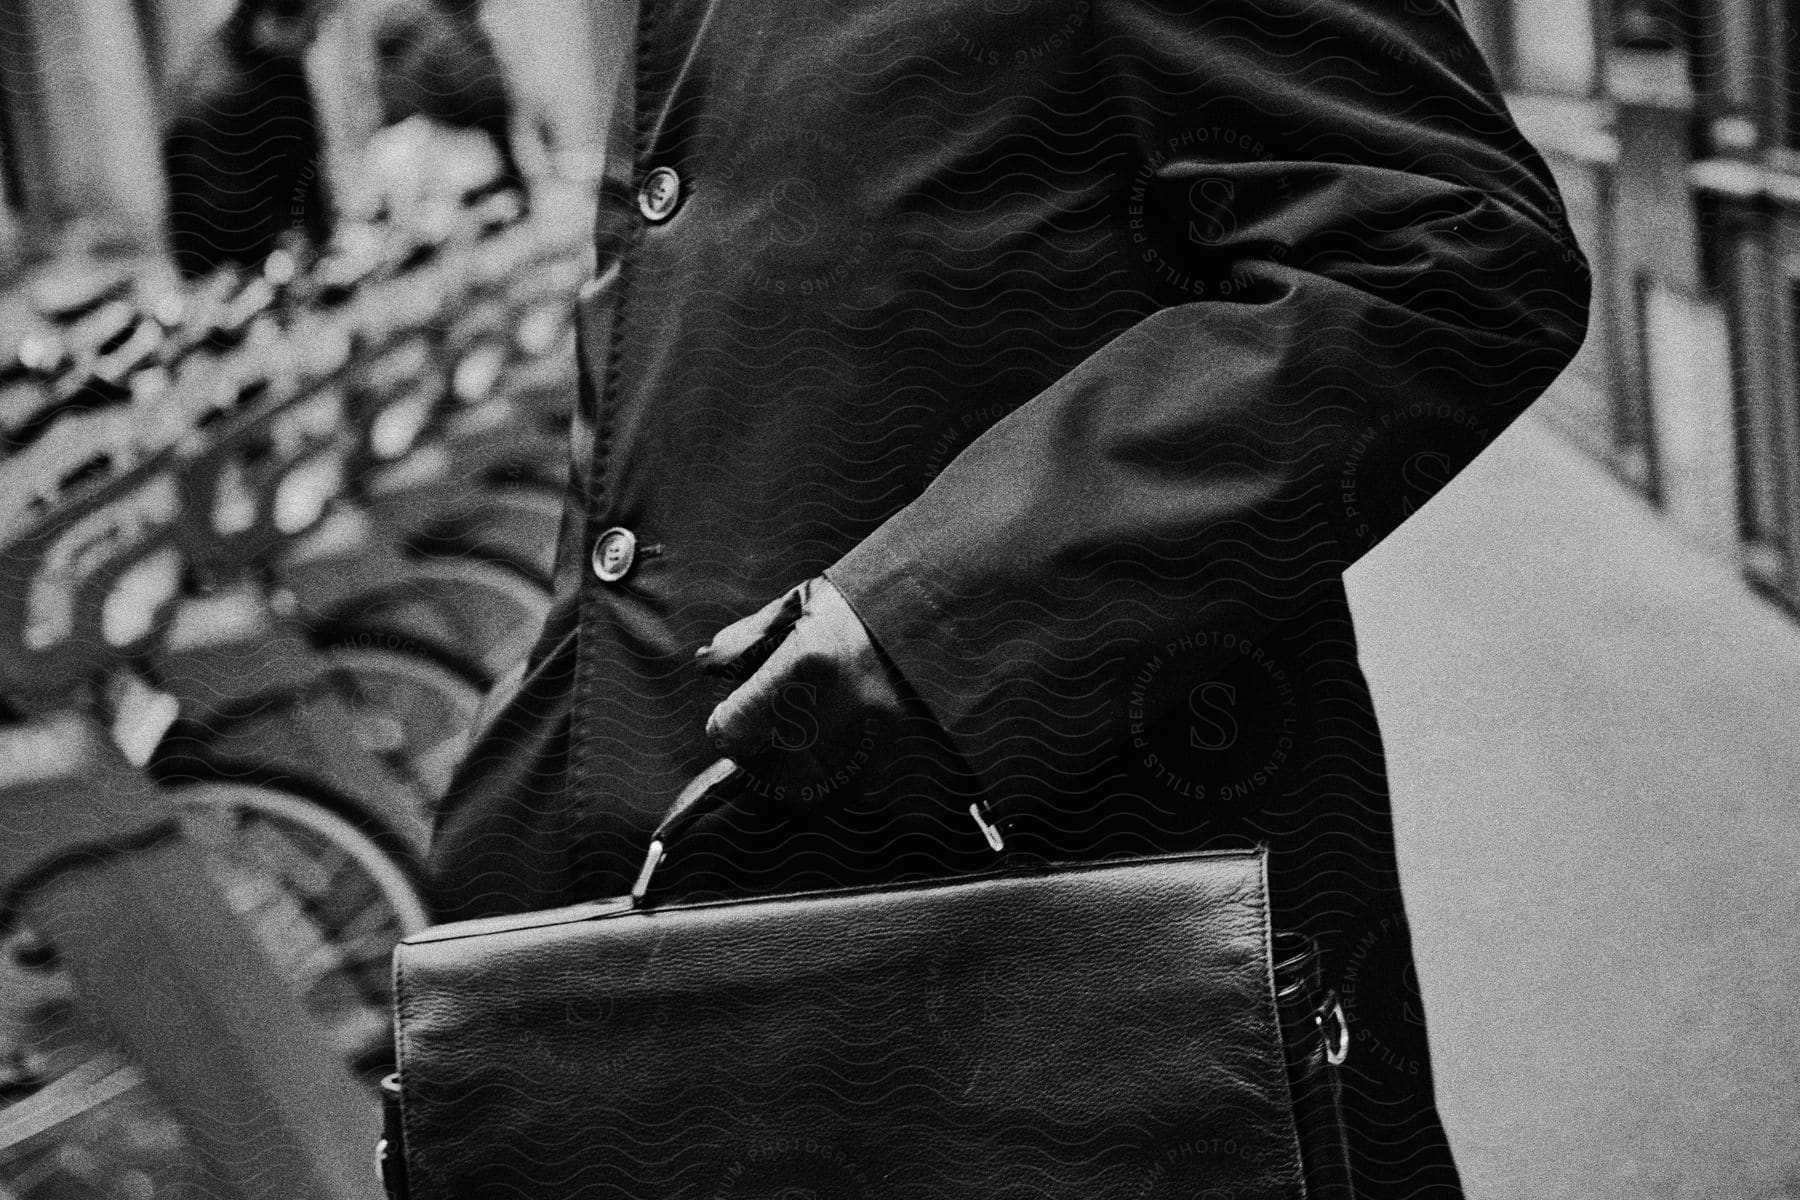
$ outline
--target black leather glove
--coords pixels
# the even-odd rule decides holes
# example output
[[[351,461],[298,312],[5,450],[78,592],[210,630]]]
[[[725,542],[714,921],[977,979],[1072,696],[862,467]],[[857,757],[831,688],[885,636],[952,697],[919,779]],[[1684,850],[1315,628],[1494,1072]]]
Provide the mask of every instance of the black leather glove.
[[[695,656],[704,671],[741,682],[715,708],[707,721],[707,733],[719,750],[757,777],[763,792],[785,800],[811,804],[845,791],[901,716],[902,696],[896,676],[839,590],[822,576],[798,585],[757,612],[724,628]]]

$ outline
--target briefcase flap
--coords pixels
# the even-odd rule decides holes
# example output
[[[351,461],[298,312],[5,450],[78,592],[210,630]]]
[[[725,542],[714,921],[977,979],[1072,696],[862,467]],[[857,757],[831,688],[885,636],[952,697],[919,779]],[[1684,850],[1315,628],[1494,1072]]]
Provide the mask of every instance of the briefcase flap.
[[[1191,855],[1040,869],[902,887],[643,909],[615,903],[442,927],[404,941],[395,958],[408,1175],[414,1200],[510,1195],[631,1200],[995,1198],[1090,1200],[1301,1197],[1302,1171],[1273,990],[1265,865],[1262,852]]]

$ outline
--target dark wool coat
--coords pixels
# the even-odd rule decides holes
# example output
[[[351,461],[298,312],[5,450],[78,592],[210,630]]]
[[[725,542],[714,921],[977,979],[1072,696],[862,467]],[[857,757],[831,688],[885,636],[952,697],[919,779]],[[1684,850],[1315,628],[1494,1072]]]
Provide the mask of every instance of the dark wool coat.
[[[599,205],[596,275],[579,300],[584,377],[555,610],[516,699],[474,751],[446,806],[432,855],[434,902],[445,919],[525,909],[624,891],[663,806],[710,757],[702,722],[723,688],[695,672],[690,657],[717,629],[820,571],[838,584],[911,691],[912,716],[897,735],[868,738],[819,796],[778,796],[719,817],[687,840],[666,869],[675,888],[766,891],[990,866],[968,802],[984,797],[1014,852],[1068,858],[1267,841],[1278,921],[1319,938],[1356,1030],[1347,1083],[1356,1167],[1368,1196],[1459,1194],[1434,1107],[1375,716],[1357,660],[1341,573],[1446,482],[1543,391],[1582,342],[1589,280],[1546,167],[1516,129],[1450,0],[646,0]],[[639,552],[623,579],[603,581],[589,559],[603,530],[633,530]],[[806,696],[781,717],[805,738]]]

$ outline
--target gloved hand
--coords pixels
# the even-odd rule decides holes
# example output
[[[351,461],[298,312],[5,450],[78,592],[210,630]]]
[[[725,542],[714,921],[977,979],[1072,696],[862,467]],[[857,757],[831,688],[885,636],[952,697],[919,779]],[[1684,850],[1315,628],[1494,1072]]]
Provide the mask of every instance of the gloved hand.
[[[813,804],[848,789],[902,713],[902,696],[896,676],[841,593],[828,579],[817,577],[800,584],[755,613],[724,628],[695,656],[703,671],[742,682],[715,707],[705,726],[716,747],[757,778],[760,791],[772,798]]]

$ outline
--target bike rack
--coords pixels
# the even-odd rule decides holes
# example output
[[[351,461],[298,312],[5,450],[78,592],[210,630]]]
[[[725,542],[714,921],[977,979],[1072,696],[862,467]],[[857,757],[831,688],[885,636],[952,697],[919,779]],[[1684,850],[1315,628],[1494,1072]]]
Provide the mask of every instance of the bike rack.
[[[119,1057],[102,1061],[79,1080],[94,1096],[122,1093],[140,1077],[175,1114],[212,1193],[250,1200],[374,1200],[380,1193],[367,1153],[379,1121],[378,1100],[345,1072],[343,1058],[235,909],[200,847],[182,836],[177,792],[143,769],[175,701],[140,681],[138,669],[162,652],[194,578],[234,580],[252,563],[278,588],[305,583],[306,564],[284,560],[330,516],[283,491],[306,471],[397,526],[498,548],[551,525],[561,472],[537,461],[557,445],[573,385],[570,370],[543,361],[568,322],[557,312],[575,292],[580,222],[550,238],[501,231],[480,254],[458,259],[456,245],[416,249],[388,279],[352,263],[344,284],[320,277],[321,311],[294,313],[286,342],[260,339],[254,315],[272,294],[261,279],[204,283],[192,300],[224,308],[229,338],[196,331],[152,394],[90,410],[62,401],[0,478],[0,696],[18,720],[0,726],[0,933],[17,921],[45,940],[75,983],[80,1003],[114,1040]],[[317,704],[272,738],[245,738],[240,757],[264,752],[278,769],[308,769],[321,786],[366,807],[416,855],[428,832],[418,811],[406,816],[391,782],[318,749],[355,741],[354,713],[341,705]],[[462,645],[506,645],[470,668],[483,679],[497,675],[545,601],[548,562],[540,555],[479,561],[426,560],[408,568],[417,599],[478,588],[500,616],[461,632]],[[430,487],[409,493],[405,467],[424,450],[449,458],[468,481],[498,475],[522,488],[497,515],[443,511]],[[422,332],[438,353],[484,343],[492,361],[471,365],[463,392],[479,394],[482,373],[513,371],[524,386],[510,399],[489,403],[459,392],[446,360],[415,362]],[[442,664],[426,658],[379,664],[393,687],[444,685]],[[321,678],[381,659],[348,647],[311,649]],[[50,1137],[49,1116],[15,1129],[16,1109],[0,1106],[0,1142]],[[327,577],[354,557],[314,563],[318,596],[349,598]],[[372,571],[395,563],[391,546],[362,556]],[[125,289],[117,286],[89,307],[96,322]],[[495,423],[522,431],[509,441],[487,435]],[[120,346],[138,335],[120,323]]]

